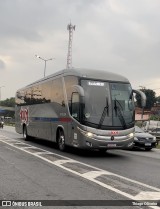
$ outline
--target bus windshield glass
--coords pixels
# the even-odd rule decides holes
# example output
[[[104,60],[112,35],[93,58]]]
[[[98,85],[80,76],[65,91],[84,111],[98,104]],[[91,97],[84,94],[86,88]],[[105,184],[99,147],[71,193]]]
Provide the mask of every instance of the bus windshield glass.
[[[134,126],[134,103],[132,99],[132,89],[130,84],[128,83],[117,83],[90,80],[81,80],[81,85],[83,88],[85,93],[84,98],[83,122],[84,124],[89,126],[92,127],[104,129],[115,129],[113,128],[122,129],[128,128]]]

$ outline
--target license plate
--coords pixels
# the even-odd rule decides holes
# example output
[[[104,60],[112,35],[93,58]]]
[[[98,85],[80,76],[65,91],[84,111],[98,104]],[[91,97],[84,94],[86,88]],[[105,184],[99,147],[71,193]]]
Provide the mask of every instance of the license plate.
[[[106,146],[111,147],[116,147],[116,144],[109,144]]]
[[[151,146],[151,143],[145,143],[145,146]]]

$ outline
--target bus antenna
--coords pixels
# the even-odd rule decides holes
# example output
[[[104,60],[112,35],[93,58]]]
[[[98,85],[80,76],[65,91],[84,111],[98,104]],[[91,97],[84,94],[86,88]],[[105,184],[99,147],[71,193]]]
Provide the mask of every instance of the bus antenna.
[[[72,46],[73,34],[73,30],[75,30],[75,25],[73,25],[70,23],[69,25],[68,23],[67,29],[69,32],[69,40],[68,47],[67,62],[67,69],[72,68]]]

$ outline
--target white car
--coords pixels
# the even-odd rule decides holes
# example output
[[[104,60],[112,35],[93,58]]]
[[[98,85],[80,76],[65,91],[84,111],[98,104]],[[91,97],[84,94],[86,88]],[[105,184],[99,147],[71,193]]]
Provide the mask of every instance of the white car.
[[[149,131],[149,133],[153,135],[157,138],[160,138],[160,126],[159,128],[155,128]]]
[[[134,147],[145,148],[145,150],[149,150],[148,151],[152,149],[154,147],[156,147],[156,137],[150,134],[145,132],[140,128],[137,126],[135,126],[135,132],[134,143]]]

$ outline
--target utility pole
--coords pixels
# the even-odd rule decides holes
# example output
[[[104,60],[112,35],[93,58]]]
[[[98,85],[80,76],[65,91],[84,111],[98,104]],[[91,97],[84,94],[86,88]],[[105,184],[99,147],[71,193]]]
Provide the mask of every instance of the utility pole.
[[[142,107],[142,109],[141,120],[143,120],[144,111],[144,107]],[[144,86],[138,86],[143,90],[145,90],[147,88]]]
[[[1,100],[1,88],[6,87],[4,86],[0,86],[0,102]]]
[[[45,78],[46,70],[46,62],[49,61],[53,60],[55,58],[45,59],[43,58],[38,55],[35,55],[36,57],[44,61],[45,62],[44,69],[44,76]]]
[[[69,32],[69,40],[68,47],[67,62],[67,67],[66,65],[67,69],[72,68],[72,46],[73,34],[73,30],[75,30],[75,24],[74,26],[70,23],[69,25],[68,23],[67,29]]]

